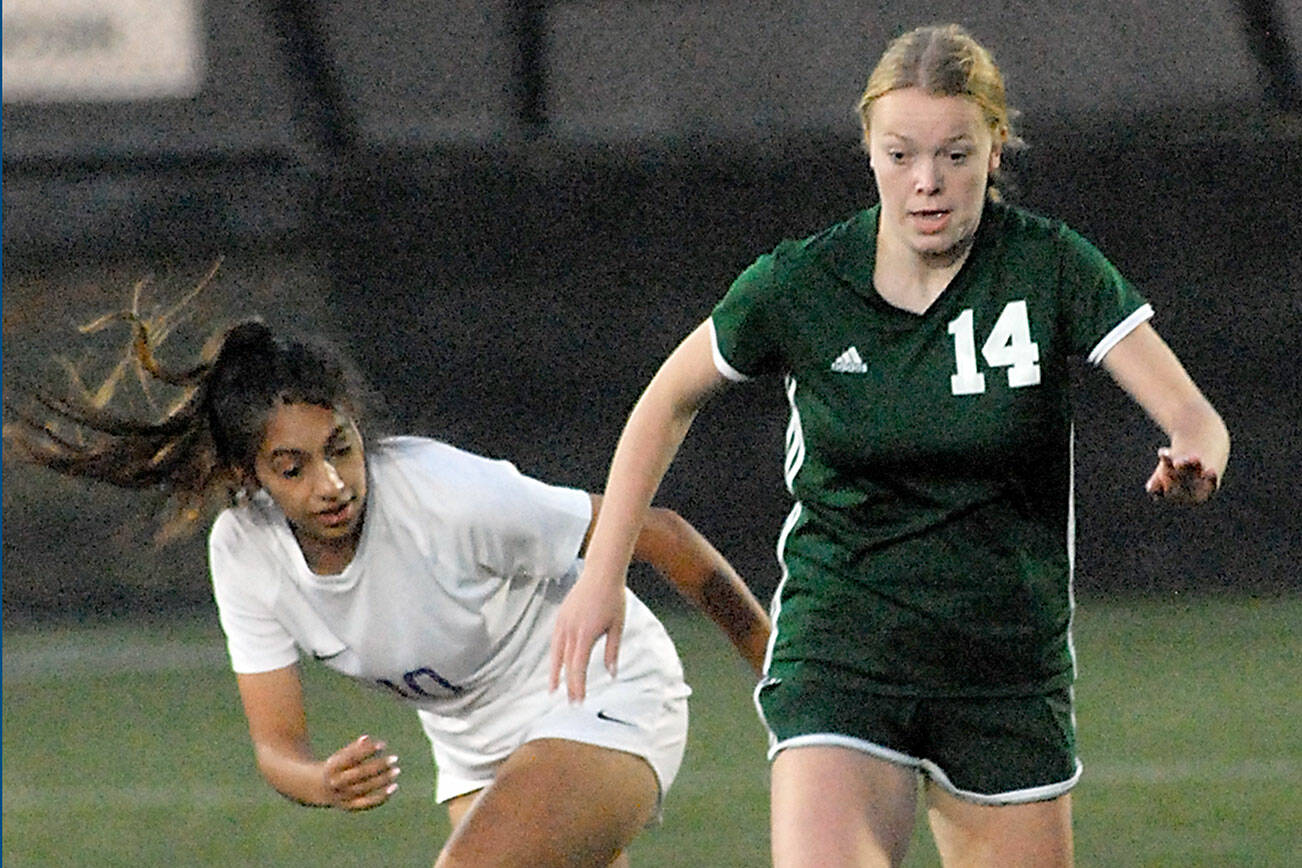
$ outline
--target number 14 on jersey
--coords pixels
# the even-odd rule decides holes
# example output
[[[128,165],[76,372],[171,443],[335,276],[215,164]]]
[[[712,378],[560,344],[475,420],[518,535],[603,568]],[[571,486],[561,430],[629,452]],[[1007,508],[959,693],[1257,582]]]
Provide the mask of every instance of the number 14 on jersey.
[[[1008,387],[1013,388],[1038,385],[1041,379],[1038,346],[1031,339],[1026,300],[1014,300],[1006,305],[982,346],[981,353],[988,367],[1007,367]],[[978,369],[974,331],[974,316],[972,308],[967,308],[948,324],[948,332],[953,338],[956,373],[951,376],[951,390],[954,395],[979,394],[985,392],[985,375]]]

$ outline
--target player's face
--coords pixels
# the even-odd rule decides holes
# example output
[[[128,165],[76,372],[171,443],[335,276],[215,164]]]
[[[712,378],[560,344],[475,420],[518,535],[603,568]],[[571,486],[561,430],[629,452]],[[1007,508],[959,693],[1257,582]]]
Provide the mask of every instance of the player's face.
[[[327,564],[341,568],[350,561],[360,534],[366,495],[366,475],[363,443],[353,420],[333,409],[314,405],[296,403],[279,405],[271,412],[255,463],[257,483],[271,496],[289,521],[310,565]]]
[[[973,239],[982,213],[989,176],[999,165],[1000,149],[978,105],[966,97],[934,95],[918,87],[890,91],[876,100],[871,109],[868,143],[871,164],[882,203],[880,232],[923,257],[948,256],[964,252]]]

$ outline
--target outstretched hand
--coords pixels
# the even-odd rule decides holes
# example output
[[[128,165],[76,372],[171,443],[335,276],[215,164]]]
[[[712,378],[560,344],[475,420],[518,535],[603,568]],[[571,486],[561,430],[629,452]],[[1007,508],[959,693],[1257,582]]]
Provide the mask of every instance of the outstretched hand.
[[[1170,448],[1163,447],[1158,450],[1158,465],[1146,483],[1146,491],[1155,499],[1183,505],[1199,504],[1208,500],[1218,490],[1219,482],[1216,472],[1205,467],[1198,457],[1173,458]]]
[[[559,686],[562,669],[564,670],[568,697],[571,702],[580,702],[585,698],[587,667],[595,644],[602,635],[606,636],[604,665],[613,678],[616,673],[619,646],[625,619],[625,590],[623,582],[610,582],[590,574],[585,566],[583,574],[569,591],[559,610],[553,632],[551,655],[550,689],[554,691]]]
[[[324,761],[324,779],[331,806],[350,811],[361,811],[376,807],[387,801],[398,788],[396,779],[400,772],[397,756],[383,754],[386,744],[363,735],[331,755]]]

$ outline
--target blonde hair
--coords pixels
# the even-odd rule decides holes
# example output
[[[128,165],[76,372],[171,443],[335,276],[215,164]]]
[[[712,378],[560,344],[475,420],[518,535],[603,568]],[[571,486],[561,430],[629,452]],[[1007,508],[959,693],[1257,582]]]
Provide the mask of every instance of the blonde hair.
[[[870,76],[857,106],[865,148],[868,141],[872,105],[877,99],[893,90],[916,87],[938,96],[960,96],[970,99],[979,107],[996,143],[1008,147],[1021,146],[1022,140],[1013,133],[1011,119],[1015,113],[1008,107],[1003,76],[990,53],[957,23],[920,27],[900,35],[891,41]],[[992,177],[990,194],[997,198]]]

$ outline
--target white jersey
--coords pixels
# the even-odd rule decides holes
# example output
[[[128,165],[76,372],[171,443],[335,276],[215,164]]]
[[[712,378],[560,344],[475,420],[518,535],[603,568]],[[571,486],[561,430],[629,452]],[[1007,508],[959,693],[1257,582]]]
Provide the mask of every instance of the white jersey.
[[[591,517],[591,498],[580,490],[547,485],[525,476],[508,462],[486,459],[426,438],[400,437],[382,440],[367,453],[368,498],[361,538],[351,563],[338,575],[316,575],[309,568],[283,514],[264,492],[220,515],[213,526],[209,547],[214,592],[234,671],[256,674],[296,663],[300,648],[335,670],[392,693],[448,726],[465,712],[483,708],[545,675],[554,614],[582,565],[577,556]],[[647,643],[661,647],[668,641],[653,614],[629,594],[622,656],[626,659]],[[675,656],[669,663],[682,676]]]

